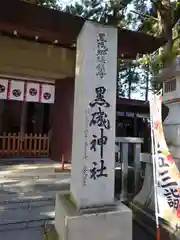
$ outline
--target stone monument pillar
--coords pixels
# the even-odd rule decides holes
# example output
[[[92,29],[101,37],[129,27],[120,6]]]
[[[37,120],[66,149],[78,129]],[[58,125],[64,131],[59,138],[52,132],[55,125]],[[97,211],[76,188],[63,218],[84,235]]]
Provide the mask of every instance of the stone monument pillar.
[[[117,54],[117,28],[110,26],[106,26],[87,21],[84,25],[77,39],[76,72],[75,81],[74,108],[73,135],[72,156],[71,189],[70,194],[58,194],[56,198],[56,213],[55,224],[59,239],[78,240],[89,240],[93,239],[104,240],[132,240],[132,212],[124,205],[114,201],[115,161],[115,128],[116,106],[116,88]]]
[[[112,204],[114,201],[114,181],[115,155],[115,130],[116,96],[116,84],[117,50],[117,29],[113,27],[103,26],[87,22],[82,30],[78,39],[77,48],[77,62],[76,69],[75,92],[74,117],[73,135],[72,158],[71,191],[78,207],[83,208],[91,205],[96,206],[104,204]]]
[[[169,109],[169,113],[163,124],[166,141],[168,145],[170,151],[175,161],[180,170],[180,56],[177,56],[173,63],[170,66],[163,70],[159,76],[160,80],[163,81],[163,102]]]

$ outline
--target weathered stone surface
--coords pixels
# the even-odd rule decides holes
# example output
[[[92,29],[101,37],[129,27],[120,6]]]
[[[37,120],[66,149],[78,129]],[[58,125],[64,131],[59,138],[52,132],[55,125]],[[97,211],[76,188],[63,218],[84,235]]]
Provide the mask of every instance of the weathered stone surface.
[[[112,206],[106,206],[98,208],[94,208],[82,209],[79,211],[70,199],[69,195],[60,194],[56,196],[55,223],[56,230],[60,239],[75,240],[79,240],[83,239],[90,240],[94,239],[103,240],[128,240],[132,239],[132,213],[130,209],[121,203],[117,203]]]

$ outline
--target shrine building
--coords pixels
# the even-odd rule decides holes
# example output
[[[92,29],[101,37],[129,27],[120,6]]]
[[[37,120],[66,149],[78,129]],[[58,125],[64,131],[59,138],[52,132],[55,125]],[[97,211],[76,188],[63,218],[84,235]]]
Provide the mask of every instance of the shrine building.
[[[71,161],[72,134],[73,122],[74,86],[76,54],[76,39],[81,29],[85,22],[83,18],[71,15],[67,13],[41,7],[18,0],[8,0],[2,2],[0,10],[0,51],[1,55],[0,60],[0,158],[19,157],[49,157],[54,160],[59,161],[63,155],[66,162]],[[119,28],[118,31],[118,58],[125,59],[136,59],[137,54],[152,53],[166,42],[162,39],[156,38],[141,33]],[[134,101],[126,99],[117,99],[117,116],[121,116],[123,112],[139,113],[148,114],[148,106],[141,101]],[[131,124],[134,126],[137,125],[137,113]],[[134,128],[133,132],[134,136],[138,136],[138,132]]]

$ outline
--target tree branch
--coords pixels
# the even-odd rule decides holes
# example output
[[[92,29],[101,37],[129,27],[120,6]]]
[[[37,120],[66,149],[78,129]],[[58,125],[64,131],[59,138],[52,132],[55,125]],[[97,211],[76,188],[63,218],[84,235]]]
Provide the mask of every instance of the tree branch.
[[[133,10],[130,10],[130,12],[134,13],[140,16],[153,19],[157,21],[158,21],[158,18],[156,18],[150,15],[137,12]],[[125,4],[121,3],[119,4],[123,6],[123,7],[127,7]]]
[[[139,13],[133,10],[130,10],[131,12],[143,17],[154,19],[154,20],[159,21],[159,19],[149,15],[145,14]]]
[[[180,39],[180,36],[178,36],[172,40],[173,42],[173,43],[179,39]]]
[[[150,1],[151,3],[155,5],[157,4],[155,1],[151,0]]]

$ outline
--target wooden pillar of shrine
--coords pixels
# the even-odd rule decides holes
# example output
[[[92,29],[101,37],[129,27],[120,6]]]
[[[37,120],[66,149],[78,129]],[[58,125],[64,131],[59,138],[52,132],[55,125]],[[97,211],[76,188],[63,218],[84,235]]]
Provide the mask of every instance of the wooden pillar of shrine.
[[[52,128],[51,149],[51,158],[56,161],[60,161],[63,155],[64,155],[64,159],[66,163],[67,162],[71,161],[72,141],[73,119],[74,94],[74,78],[64,78],[66,79],[57,80],[55,84],[55,101],[52,112]]]

